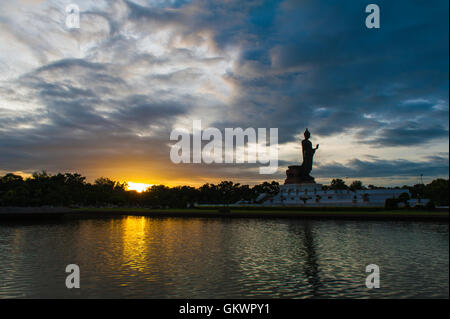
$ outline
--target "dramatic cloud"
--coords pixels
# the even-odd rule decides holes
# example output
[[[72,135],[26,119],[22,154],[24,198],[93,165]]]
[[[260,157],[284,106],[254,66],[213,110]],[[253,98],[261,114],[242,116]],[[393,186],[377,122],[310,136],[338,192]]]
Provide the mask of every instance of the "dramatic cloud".
[[[330,176],[335,177],[347,177],[351,178],[372,177],[382,177],[417,176],[422,173],[426,176],[435,176],[444,175],[448,170],[448,157],[436,156],[427,159],[427,161],[415,162],[404,160],[399,160],[391,161],[376,159],[377,160],[366,161],[355,159],[343,165],[337,163],[320,166],[316,171],[319,177],[326,177]]]
[[[283,179],[285,166],[272,176],[260,176],[256,165],[173,165],[169,160],[170,132],[175,127],[191,128],[193,119],[201,119],[204,127],[275,127],[279,129],[280,166],[298,160],[299,137],[307,126],[311,130],[313,142],[321,144],[313,174],[320,178],[342,176],[372,178],[416,176],[421,173],[431,176],[448,176],[448,143],[448,1],[378,1],[381,11],[381,29],[368,29],[364,26],[366,1],[274,1],[252,0],[208,1],[204,0],[182,1],[76,1],[81,11],[81,29],[68,29],[65,25],[65,8],[69,1],[20,1],[1,1],[0,23],[0,171],[76,170],[93,178],[104,174],[119,179],[155,183],[198,183],[223,179],[252,182],[268,179]]]

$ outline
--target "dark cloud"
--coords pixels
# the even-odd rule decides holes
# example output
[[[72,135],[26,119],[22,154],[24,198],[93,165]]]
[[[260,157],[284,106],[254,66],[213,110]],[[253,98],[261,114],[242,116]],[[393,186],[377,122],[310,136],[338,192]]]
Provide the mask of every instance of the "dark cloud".
[[[378,133],[375,139],[364,141],[362,143],[372,144],[378,147],[401,146],[408,146],[425,144],[435,139],[448,139],[449,131],[445,128],[443,126],[425,127],[419,123],[414,122],[412,123],[406,123],[405,126],[390,129],[388,128],[381,129]]]
[[[58,70],[66,72],[70,72],[70,69],[77,68],[83,68],[91,70],[101,70],[105,69],[105,66],[99,63],[95,63],[91,62],[81,59],[63,59],[57,61],[38,68],[36,70],[34,73],[38,74],[47,71]]]
[[[112,113],[110,117],[114,122],[119,123],[124,127],[145,128],[151,125],[164,124],[170,126],[173,119],[178,116],[185,114],[190,103],[186,101],[186,105],[177,101],[152,101],[150,97],[143,95],[131,95],[122,100],[113,102],[117,105],[117,112]]]
[[[267,65],[265,56],[250,48],[241,58],[242,67],[251,66],[255,74],[230,74],[236,84],[242,88],[243,96],[236,103],[239,111],[244,104],[248,114],[263,114],[259,116],[245,117],[250,127],[263,120],[279,123],[283,128],[283,141],[294,139],[294,135],[305,126],[324,136],[344,132],[349,129],[359,128],[361,138],[380,133],[380,139],[387,128],[400,127],[419,116],[424,130],[430,126],[448,127],[448,25],[447,5],[437,1],[431,8],[418,2],[396,3],[381,1],[382,27],[378,30],[367,30],[364,25],[364,10],[366,3],[362,1],[343,2],[321,1],[285,1],[278,7],[271,33],[249,44],[259,43],[271,56],[271,64]],[[447,105],[446,109],[432,109],[439,100]],[[393,139],[391,145],[402,145],[406,143],[399,139]],[[404,103],[415,99],[428,101],[421,103]],[[429,135],[441,137],[439,133]],[[251,103],[260,100],[264,103]],[[312,112],[323,109],[316,114]]]
[[[449,168],[449,157],[435,156],[434,157],[430,157],[425,161],[414,162],[406,160],[380,160],[380,159],[368,161],[353,159],[344,165],[339,163],[322,165],[314,169],[315,176],[320,177],[341,177],[357,178],[366,177],[389,177],[412,176],[418,176],[423,173],[426,176],[448,176]]]

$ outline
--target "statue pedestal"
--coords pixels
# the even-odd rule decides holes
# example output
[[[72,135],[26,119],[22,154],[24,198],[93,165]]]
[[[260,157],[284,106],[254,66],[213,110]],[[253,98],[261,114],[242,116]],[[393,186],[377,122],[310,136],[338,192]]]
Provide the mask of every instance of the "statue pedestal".
[[[286,172],[287,177],[284,184],[315,184],[315,182],[314,177],[310,176],[309,174],[305,173],[303,167],[299,165],[292,165],[294,166],[289,166],[287,171]]]

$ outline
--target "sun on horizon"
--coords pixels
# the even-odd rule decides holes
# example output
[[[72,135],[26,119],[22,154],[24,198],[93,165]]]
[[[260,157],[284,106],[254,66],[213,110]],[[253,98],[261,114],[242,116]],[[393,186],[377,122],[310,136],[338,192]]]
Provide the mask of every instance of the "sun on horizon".
[[[154,184],[138,183],[137,183],[129,181],[127,182],[128,186],[128,190],[134,190],[138,192],[142,192],[146,190],[147,188],[152,186]]]

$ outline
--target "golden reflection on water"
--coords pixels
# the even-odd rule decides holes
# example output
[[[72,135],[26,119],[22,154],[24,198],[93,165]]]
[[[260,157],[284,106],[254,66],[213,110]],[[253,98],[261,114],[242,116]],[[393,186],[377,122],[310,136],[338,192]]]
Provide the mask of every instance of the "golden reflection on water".
[[[154,270],[167,269],[174,266],[170,264],[161,265],[161,261],[169,261],[178,258],[187,260],[196,256],[190,256],[190,251],[196,248],[200,250],[203,243],[202,240],[195,240],[191,242],[189,239],[198,238],[203,238],[202,233],[202,222],[198,220],[183,221],[171,219],[160,220],[143,217],[129,216],[120,220],[122,252],[122,265],[130,268],[130,269],[148,273]],[[160,261],[158,264],[154,264],[154,260]],[[150,269],[150,267],[156,267],[160,269]]]
[[[148,233],[150,229],[147,224],[151,221],[143,217],[137,217],[129,216],[122,221],[123,232],[122,236],[123,240],[123,258],[124,264],[129,266],[132,269],[144,272],[147,258],[147,247],[152,237]]]
[[[158,282],[164,280],[166,290],[175,285],[177,289],[188,295],[192,289],[207,289],[212,283],[225,280],[223,267],[217,268],[213,256],[223,253],[222,241],[217,239],[221,237],[222,224],[213,223],[210,228],[205,226],[205,221],[193,219],[185,220],[168,218],[163,220],[144,217],[137,217],[131,216],[120,220],[120,256],[116,263],[122,269],[121,273],[129,277],[121,282],[121,286],[128,286],[133,277],[139,277],[142,282]],[[189,272],[190,278],[185,277]]]

